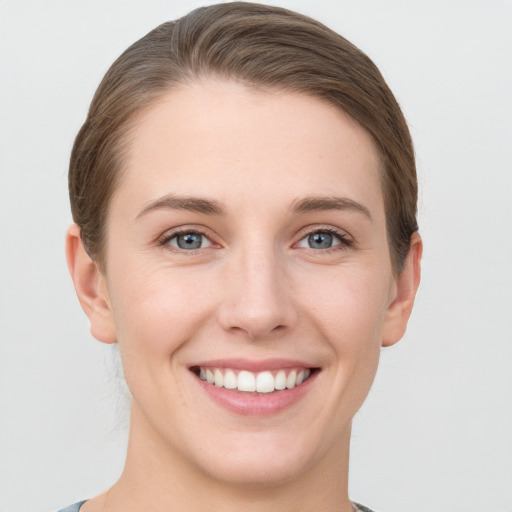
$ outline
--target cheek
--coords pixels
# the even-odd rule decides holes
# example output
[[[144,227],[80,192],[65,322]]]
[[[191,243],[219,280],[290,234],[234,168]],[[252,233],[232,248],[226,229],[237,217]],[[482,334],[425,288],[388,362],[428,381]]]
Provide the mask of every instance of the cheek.
[[[309,305],[305,309],[312,312],[317,318],[318,327],[324,330],[326,335],[335,342],[339,351],[347,350],[349,352],[364,350],[380,344],[380,340],[389,297],[389,289],[390,283],[386,273],[380,271],[379,267],[372,270],[365,267],[337,270],[326,275],[320,280],[318,275],[313,289],[316,293],[310,293]]]
[[[331,352],[331,369],[335,383],[332,389],[338,389],[344,396],[337,396],[338,403],[343,403],[354,412],[360,407],[370,388],[376,373],[379,359],[383,328],[389,297],[390,274],[378,271],[380,267],[375,267],[372,272],[365,268],[355,268],[350,272],[336,272],[323,282],[329,291],[329,294],[315,294],[311,296],[309,310],[316,328],[329,344]]]
[[[166,389],[171,395],[179,392],[171,380],[175,366],[180,362],[176,355],[185,344],[194,337],[197,328],[202,322],[203,312],[206,306],[197,296],[196,286],[184,286],[179,281],[166,279],[162,274],[150,272],[133,273],[138,277],[129,283],[124,280],[116,290],[113,298],[114,316],[125,380],[136,403],[153,403],[155,396],[152,392],[156,389]],[[158,398],[154,406],[158,407]]]
[[[211,309],[209,298],[213,296],[211,292],[200,285],[191,273],[185,274],[167,269],[143,268],[133,268],[129,275],[135,276],[130,280],[117,279],[118,287],[112,292],[112,303],[118,339],[121,348],[137,353],[139,358],[149,358],[163,354],[166,358],[194,335],[195,330],[201,325]]]

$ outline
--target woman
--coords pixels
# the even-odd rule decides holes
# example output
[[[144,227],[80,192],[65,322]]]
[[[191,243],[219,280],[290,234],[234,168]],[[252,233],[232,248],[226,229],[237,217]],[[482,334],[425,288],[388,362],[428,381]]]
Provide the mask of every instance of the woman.
[[[130,434],[125,469],[117,483],[102,495],[70,507],[66,511],[221,510],[368,511],[349,500],[347,488],[351,420],[368,393],[377,368],[380,347],[396,343],[404,333],[419,282],[422,245],[415,219],[417,191],[413,151],[408,129],[396,101],[374,64],[349,42],[317,22],[284,9],[236,2],[199,9],[179,20],[161,25],[130,47],[113,65],[100,84],[73,149],[68,177],[74,222],[67,234],[67,259],[79,300],[90,321],[92,335],[104,343],[118,343],[128,386],[132,395]]]

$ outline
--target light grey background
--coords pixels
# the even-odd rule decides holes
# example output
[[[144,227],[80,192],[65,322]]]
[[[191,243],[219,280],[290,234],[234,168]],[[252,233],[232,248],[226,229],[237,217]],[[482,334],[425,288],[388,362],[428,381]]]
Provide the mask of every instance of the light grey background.
[[[423,280],[408,334],[397,346],[383,351],[380,370],[370,397],[355,419],[350,485],[352,497],[382,512],[512,512],[512,75],[512,1],[377,1],[279,0],[274,3],[310,14],[340,32],[369,54],[379,66],[404,109],[415,141],[421,189],[420,222],[425,244]],[[66,184],[67,163],[71,146],[99,80],[115,57],[135,40],[160,23],[183,14],[205,1],[0,1],[0,512],[48,512],[102,491],[114,481],[122,467],[125,437],[116,409],[124,407],[111,350],[92,339],[67,274],[63,246],[65,229],[70,221]]]

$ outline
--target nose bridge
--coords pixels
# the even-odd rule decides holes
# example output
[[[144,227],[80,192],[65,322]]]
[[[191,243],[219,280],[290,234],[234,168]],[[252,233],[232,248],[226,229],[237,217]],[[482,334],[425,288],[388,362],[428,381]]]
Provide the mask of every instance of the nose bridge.
[[[271,244],[260,244],[256,246],[244,246],[233,258],[229,265],[230,269],[226,284],[227,290],[227,295],[223,310],[223,323],[225,328],[234,331],[243,331],[252,339],[267,337],[274,332],[290,326],[294,319],[293,309],[290,299],[286,268],[282,257]]]

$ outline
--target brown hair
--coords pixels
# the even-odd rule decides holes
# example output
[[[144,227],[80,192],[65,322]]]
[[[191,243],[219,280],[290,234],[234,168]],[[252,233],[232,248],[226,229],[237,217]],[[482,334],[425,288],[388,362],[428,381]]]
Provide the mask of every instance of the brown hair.
[[[416,220],[417,184],[413,147],[407,124],[397,102],[376,66],[368,57],[343,37],[313,19],[282,8],[243,2],[232,2],[196,9],[180,19],[162,24],[133,44],[113,63],[97,89],[84,124],[77,135],[71,155],[69,174],[69,191],[73,219],[80,226],[82,239],[89,254],[101,264],[107,214],[110,199],[119,180],[127,134],[137,114],[176,86],[208,76],[239,81],[243,84],[263,88],[276,88],[307,94],[326,101],[347,113],[370,133],[380,154],[382,167],[381,177],[386,213],[388,236],[392,261],[396,271],[400,272],[409,249],[411,236],[418,228]]]

